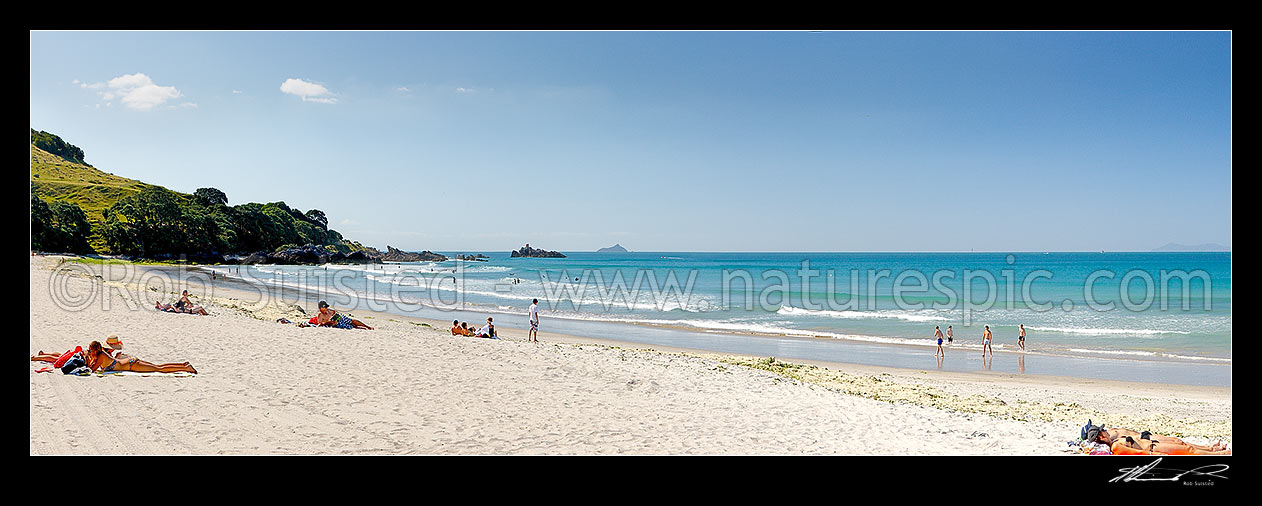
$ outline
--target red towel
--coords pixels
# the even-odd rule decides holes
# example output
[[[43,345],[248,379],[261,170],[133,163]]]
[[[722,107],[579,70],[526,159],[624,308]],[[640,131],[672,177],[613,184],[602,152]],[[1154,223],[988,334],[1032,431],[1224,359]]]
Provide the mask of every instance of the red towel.
[[[54,363],[53,367],[59,368],[75,353],[82,352],[82,347],[76,346],[75,350],[70,350],[66,352]]]

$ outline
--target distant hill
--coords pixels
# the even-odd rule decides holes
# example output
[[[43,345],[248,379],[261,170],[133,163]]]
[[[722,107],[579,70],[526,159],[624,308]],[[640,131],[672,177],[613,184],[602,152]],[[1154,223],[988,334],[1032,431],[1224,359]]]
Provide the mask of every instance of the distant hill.
[[[1171,251],[1184,251],[1207,252],[1230,252],[1230,248],[1216,243],[1209,243],[1194,245],[1189,245],[1174,243],[1170,243],[1153,250],[1154,252]]]
[[[619,244],[616,244],[610,247],[601,248],[596,251],[598,253],[625,253],[629,252]]]

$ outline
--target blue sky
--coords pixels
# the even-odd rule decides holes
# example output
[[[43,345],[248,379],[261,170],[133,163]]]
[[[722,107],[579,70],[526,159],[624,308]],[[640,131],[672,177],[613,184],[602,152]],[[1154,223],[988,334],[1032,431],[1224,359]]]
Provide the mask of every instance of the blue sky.
[[[1231,245],[1231,36],[1220,32],[31,32],[31,128],[55,133],[85,150],[87,161],[106,171],[187,192],[210,185],[226,192],[231,203],[283,201],[296,208],[324,210],[333,228],[368,245],[442,251],[507,250],[523,245],[582,252],[617,243],[638,251],[983,251],[1147,250],[1170,243]]]

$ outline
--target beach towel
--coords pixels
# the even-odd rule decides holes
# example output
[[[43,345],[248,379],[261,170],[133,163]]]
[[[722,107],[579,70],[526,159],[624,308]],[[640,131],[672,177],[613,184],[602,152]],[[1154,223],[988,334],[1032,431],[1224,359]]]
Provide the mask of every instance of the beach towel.
[[[117,371],[96,371],[89,374],[100,377],[115,376],[133,376],[146,377],[153,376],[176,377],[194,377],[198,375],[187,372],[173,372],[169,373],[153,372],[118,371]]]
[[[76,348],[72,350],[69,350],[62,355],[54,362],[53,367],[60,369],[73,355],[82,351],[82,346],[76,346]]]

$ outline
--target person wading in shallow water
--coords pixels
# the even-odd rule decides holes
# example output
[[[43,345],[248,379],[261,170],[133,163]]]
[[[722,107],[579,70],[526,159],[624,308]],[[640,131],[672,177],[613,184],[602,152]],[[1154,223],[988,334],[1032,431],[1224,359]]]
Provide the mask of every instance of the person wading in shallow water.
[[[983,358],[987,357],[986,356],[986,351],[990,350],[991,357],[993,357],[993,350],[991,347],[991,343],[992,335],[988,325],[986,325],[984,331],[982,343],[983,345]]]

